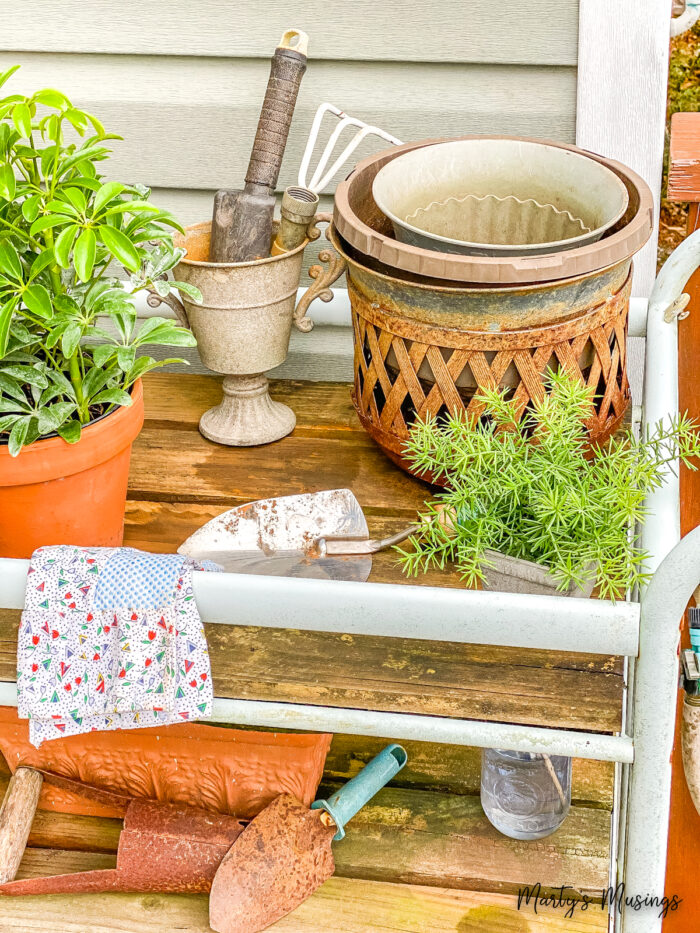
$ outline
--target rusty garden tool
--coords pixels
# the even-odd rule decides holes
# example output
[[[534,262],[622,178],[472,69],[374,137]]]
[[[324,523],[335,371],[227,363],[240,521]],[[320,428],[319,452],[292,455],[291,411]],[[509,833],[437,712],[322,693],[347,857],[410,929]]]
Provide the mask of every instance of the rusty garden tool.
[[[245,262],[266,257],[270,254],[275,200],[274,194],[301,80],[306,69],[308,36],[297,29],[285,32],[272,58],[270,74],[243,190],[220,190],[215,194],[211,233],[210,258],[212,262]]]
[[[9,832],[0,817],[0,853],[3,852],[2,838],[13,839],[12,859],[0,860],[9,869],[2,873],[7,883],[0,884],[0,895],[25,895],[100,892],[107,891],[140,892],[202,893],[209,890],[218,867],[233,843],[243,831],[245,824],[232,816],[211,812],[184,804],[166,804],[142,798],[131,798],[58,775],[29,768],[18,768],[13,780],[22,774],[21,783],[9,789],[3,804],[3,814],[7,809],[14,815]],[[120,835],[115,868],[12,881],[22,858],[43,779],[55,786],[78,793],[92,800],[120,810],[124,816],[124,827]],[[31,775],[32,793],[26,807],[18,808],[16,802],[27,797],[17,792],[28,783],[27,775]]]
[[[211,520],[186,540],[178,549],[178,553],[215,562],[230,572],[283,576],[312,577],[359,581],[365,581],[371,572],[371,554],[398,543],[419,530],[420,525],[413,525],[390,537],[372,540],[361,506],[350,489],[337,489],[256,501],[230,510]]]
[[[210,925],[218,933],[254,933],[264,929],[297,907],[334,873],[334,863],[331,842],[345,837],[345,824],[406,764],[407,754],[401,746],[394,744],[386,747],[354,778],[327,800],[318,800],[308,809],[291,795],[281,795],[248,825],[219,866],[212,885],[210,899]]]

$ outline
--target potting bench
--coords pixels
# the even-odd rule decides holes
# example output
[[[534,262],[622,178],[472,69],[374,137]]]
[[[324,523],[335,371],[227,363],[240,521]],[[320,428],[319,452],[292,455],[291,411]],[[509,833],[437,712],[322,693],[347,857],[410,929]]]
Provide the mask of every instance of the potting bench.
[[[676,670],[677,623],[700,573],[700,544],[695,536],[682,544],[645,593],[640,615],[637,606],[464,592],[447,572],[407,584],[386,554],[377,557],[369,584],[201,578],[198,593],[210,638],[219,720],[336,732],[323,781],[332,785],[354,774],[388,736],[403,739],[410,764],[349,826],[347,839],[336,848],[337,876],[277,929],[312,931],[568,931],[607,929],[607,916],[592,908],[567,919],[563,910],[517,911],[516,891],[522,884],[573,885],[583,892],[599,892],[618,874],[636,894],[662,890]],[[356,95],[342,106],[364,107],[378,79],[366,59],[348,64],[348,38],[361,23],[363,59],[402,53],[424,70],[410,86],[413,109],[396,106],[407,80],[394,61],[380,75],[389,104],[379,101],[376,120],[404,137],[489,129],[497,107],[507,100],[520,132],[562,136],[575,132],[577,144],[629,163],[659,192],[669,7],[667,0],[588,0],[564,4],[469,4],[474,29],[453,28],[463,4],[446,4],[441,27],[433,9],[402,4],[390,44],[372,19],[384,6],[363,3],[363,10],[306,2],[300,5],[326,39],[343,91]],[[135,31],[124,3],[101,2],[98,17],[109,26],[97,38],[84,4],[36,0],[33,18],[8,11],[0,45],[8,61],[40,69],[53,49],[51,81],[90,101],[93,87],[120,86],[128,73],[139,90],[114,112],[112,123],[133,126],[129,172],[173,192],[170,206],[198,221],[210,211],[210,189],[221,184],[221,164],[231,156],[231,99],[219,56],[243,55],[231,80],[237,94],[248,82],[250,55],[261,56],[259,4],[241,3],[235,23],[214,0],[169,17],[147,4]],[[199,524],[229,506],[262,496],[349,485],[364,505],[372,532],[391,531],[412,517],[426,490],[390,465],[357,426],[344,384],[281,382],[273,387],[298,413],[294,435],[262,451],[229,450],[206,443],[195,430],[200,413],[220,396],[215,381],[208,377],[152,376],[146,382],[148,421],[135,450],[127,515],[127,544],[170,551]],[[556,835],[537,843],[515,843],[491,830],[478,804],[479,744],[554,750],[575,755],[572,812]],[[0,927],[56,933],[207,930],[205,897],[104,895],[0,902]],[[22,872],[41,874],[114,864],[118,821],[38,812]],[[644,418],[650,422],[676,411],[676,323],[663,317],[675,289],[665,288],[650,310],[637,308],[632,333],[649,336]],[[348,372],[349,332],[333,323],[294,348],[287,373],[335,380]],[[18,609],[23,600],[24,567],[2,563],[0,577],[0,702],[12,702]],[[673,479],[653,500],[645,537],[654,570],[678,541],[678,485]],[[204,150],[180,145],[191,132],[193,85],[204,102],[203,136],[226,127],[225,143]],[[654,276],[655,244],[651,242],[637,260],[636,295],[648,296]],[[154,35],[159,37],[150,99],[142,101],[139,55],[154,56]],[[182,56],[194,52],[208,59],[192,86],[183,80]],[[518,97],[498,90],[499,65],[516,63]],[[627,916],[624,931],[659,930],[655,912]],[[485,64],[447,80],[444,67],[467,60]],[[274,39],[280,35],[281,5],[264,15]],[[75,64],[79,52],[96,52],[89,69]],[[534,85],[523,81],[527,66],[542,65]],[[474,99],[465,112],[464,86],[471,81]],[[627,764],[636,753],[630,797]],[[172,99],[178,80],[182,100]]]
[[[412,584],[402,578],[390,554],[378,555],[368,584],[204,573],[196,575],[196,594],[211,646],[216,721],[281,728],[317,729],[336,733],[324,780],[330,786],[354,773],[388,737],[406,742],[410,766],[351,823],[347,839],[336,848],[337,876],[279,928],[302,930],[453,930],[556,929],[569,931],[607,928],[607,912],[593,906],[566,919],[564,910],[517,911],[517,889],[540,882],[546,891],[565,885],[595,897],[619,876],[633,893],[659,895],[663,886],[677,666],[678,621],[700,577],[700,532],[691,533],[659,567],[678,539],[678,479],[671,473],[666,485],[651,496],[644,538],[656,574],[639,604],[465,591],[454,573],[432,573]],[[171,551],[200,524],[230,506],[266,496],[349,485],[365,508],[372,532],[387,534],[411,520],[428,489],[392,466],[359,427],[343,384],[278,382],[273,391],[297,412],[298,424],[292,436],[266,448],[236,449],[215,446],[198,435],[197,418],[221,391],[214,376],[151,375],[146,381],[147,422],[134,450],[126,522],[126,543],[156,551]],[[479,745],[575,755],[573,807],[561,830],[543,841],[524,843],[504,838],[489,826],[478,803]],[[3,901],[0,913],[22,929],[113,930],[138,929],[147,909],[150,929],[206,930],[206,900],[198,897],[108,895]],[[700,257],[700,233],[687,240],[657,284],[646,319],[636,308],[631,330],[648,335],[644,421],[651,424],[677,411],[677,323],[673,303]],[[21,872],[42,874],[111,864],[119,830],[119,821],[43,813],[38,814]],[[17,610],[22,605],[26,561],[0,561],[3,582],[0,642],[0,702],[13,703]],[[657,911],[626,912],[619,927],[625,932],[658,930]]]

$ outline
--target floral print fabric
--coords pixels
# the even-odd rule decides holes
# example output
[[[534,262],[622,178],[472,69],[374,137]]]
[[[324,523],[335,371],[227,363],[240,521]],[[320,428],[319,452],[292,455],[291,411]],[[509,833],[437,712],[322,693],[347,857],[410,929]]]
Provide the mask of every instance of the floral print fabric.
[[[19,630],[17,683],[19,716],[29,719],[30,742],[38,747],[44,740],[84,732],[158,725],[210,717],[213,694],[207,642],[193,593],[192,572],[201,568],[194,560],[176,555],[151,555],[128,548],[86,548],[58,546],[38,549],[30,561],[24,610]]]

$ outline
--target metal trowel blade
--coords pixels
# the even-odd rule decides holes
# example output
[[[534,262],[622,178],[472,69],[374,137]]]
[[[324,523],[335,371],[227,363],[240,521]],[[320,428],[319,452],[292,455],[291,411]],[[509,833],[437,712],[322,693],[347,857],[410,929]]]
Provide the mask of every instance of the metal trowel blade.
[[[334,860],[330,845],[337,828],[323,824],[320,810],[311,810],[291,795],[282,795],[270,804],[249,824],[223,859],[214,878],[209,901],[209,919],[212,929],[218,933],[258,933],[293,910],[318,889],[334,873]]]
[[[313,545],[317,537],[345,536],[351,538],[369,538],[369,530],[359,502],[348,488],[289,496],[259,500],[231,509],[208,522],[186,540],[178,549],[178,553],[202,560],[213,560],[227,572],[281,576],[360,581],[366,581],[371,571],[371,557],[364,555],[321,557],[315,555]]]

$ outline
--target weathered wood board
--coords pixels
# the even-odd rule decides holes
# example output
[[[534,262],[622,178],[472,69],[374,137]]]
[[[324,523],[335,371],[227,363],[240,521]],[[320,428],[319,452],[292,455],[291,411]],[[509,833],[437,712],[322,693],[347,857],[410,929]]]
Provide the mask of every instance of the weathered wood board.
[[[524,843],[502,837],[487,823],[479,802],[480,750],[408,742],[409,765],[394,784],[382,791],[350,824],[346,840],[336,848],[337,877],[278,929],[357,931],[483,930],[487,933],[562,930],[580,932],[603,928],[603,916],[580,914],[573,921],[553,912],[518,911],[514,895],[520,885],[540,881],[550,888],[573,881],[581,891],[598,891],[607,885],[614,767],[607,763],[575,761],[571,813],[559,831],[541,842]],[[623,684],[619,659],[604,657],[347,635],[253,628],[241,618],[239,626],[207,625],[216,695],[417,712],[613,732],[619,728]],[[379,535],[409,523],[431,489],[398,471],[365,436],[352,411],[347,385],[275,383],[271,391],[294,407],[299,425],[291,438],[255,451],[220,447],[203,440],[196,429],[200,413],[219,399],[219,381],[213,377],[153,375],[146,379],[147,422],[133,454],[125,541],[134,546],[169,553],[198,526],[228,506],[263,496],[349,484],[366,507],[370,529]],[[33,921],[30,901],[0,902],[0,913],[20,929],[100,933],[149,929],[207,930],[204,898],[122,895],[107,898],[53,898],[42,901],[41,919]],[[121,821],[37,812],[21,872],[35,874],[110,866],[116,850]],[[381,739],[336,735],[325,767],[323,794],[354,775],[384,743]],[[11,679],[14,673],[18,612],[0,611],[0,678]],[[372,580],[406,583],[391,554],[375,559]],[[432,572],[416,584],[461,586],[458,574]],[[0,774],[0,791],[8,780]]]
[[[607,917],[601,910],[576,911],[572,919],[565,918],[563,910],[534,912],[533,906],[518,908],[517,898],[512,896],[383,883],[334,877],[306,902],[269,929],[283,933],[423,933],[585,933],[607,930]],[[210,933],[206,896],[113,894],[17,898],[9,904],[0,904],[0,915],[10,928],[22,933],[139,933],[145,929],[152,933]]]

